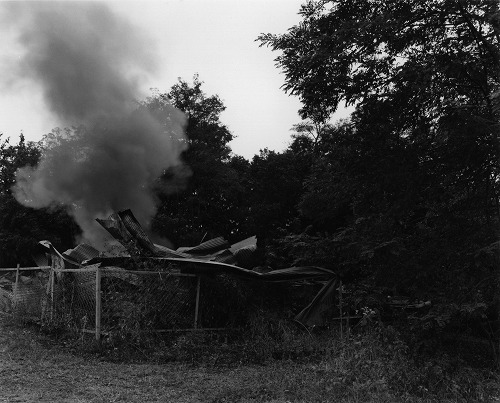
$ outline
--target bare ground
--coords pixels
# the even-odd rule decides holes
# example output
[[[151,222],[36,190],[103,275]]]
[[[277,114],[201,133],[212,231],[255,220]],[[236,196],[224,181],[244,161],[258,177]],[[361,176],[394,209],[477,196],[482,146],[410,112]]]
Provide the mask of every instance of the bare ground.
[[[220,369],[171,363],[159,365],[145,364],[120,364],[103,361],[96,356],[84,357],[73,354],[59,346],[47,344],[48,339],[33,330],[3,325],[0,319],[0,402],[180,402],[271,402],[308,401],[297,396],[286,396],[290,394],[285,388],[276,388],[277,384],[286,385],[281,377],[285,374],[276,367],[248,366]]]
[[[43,337],[32,330],[2,325],[0,320],[0,402],[166,402],[208,402],[239,401],[238,394],[248,394],[250,385],[254,385],[260,377],[259,367],[249,367],[220,370],[177,364],[152,365],[148,364],[118,364],[101,360],[97,357],[82,357],[63,351],[56,346],[46,346]],[[287,401],[279,398],[273,401]]]
[[[318,364],[306,363],[300,364],[287,361],[276,361],[266,365],[244,365],[222,368],[172,363],[158,365],[146,363],[137,364],[115,363],[103,360],[97,354],[84,356],[75,353],[33,329],[8,326],[0,317],[0,402],[170,402],[174,403],[187,402],[275,402],[413,402],[417,403],[440,401],[444,402],[463,401],[457,400],[420,398],[410,395],[397,397],[382,384],[357,384],[355,388],[348,388],[334,378],[338,373]],[[482,401],[500,401],[490,397]]]
[[[0,373],[2,380],[2,390],[0,394],[2,402],[191,402],[228,401],[221,395],[227,394],[220,390],[222,384],[225,391],[245,389],[245,377],[256,375],[255,370],[247,368],[243,371],[239,370],[222,373],[217,373],[199,368],[195,369],[171,365],[122,365],[91,361],[59,356],[57,361],[50,359],[37,362],[24,362],[10,363]]]

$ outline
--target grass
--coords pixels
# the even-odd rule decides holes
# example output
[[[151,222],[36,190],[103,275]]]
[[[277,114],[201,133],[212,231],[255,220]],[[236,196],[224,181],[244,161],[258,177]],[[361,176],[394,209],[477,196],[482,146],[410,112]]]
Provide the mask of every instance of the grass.
[[[3,322],[0,326],[0,402],[209,402],[213,403],[234,402],[472,402],[500,401],[499,378],[490,370],[470,368],[444,355],[428,360],[417,366],[408,354],[406,346],[392,329],[376,329],[341,340],[334,332],[320,336],[299,332],[285,322],[259,316],[251,325],[245,337],[218,337],[208,334],[196,333],[186,334],[168,341],[156,339],[154,347],[135,343],[105,343],[103,349],[98,350],[79,340],[44,334],[38,328],[20,327]]]

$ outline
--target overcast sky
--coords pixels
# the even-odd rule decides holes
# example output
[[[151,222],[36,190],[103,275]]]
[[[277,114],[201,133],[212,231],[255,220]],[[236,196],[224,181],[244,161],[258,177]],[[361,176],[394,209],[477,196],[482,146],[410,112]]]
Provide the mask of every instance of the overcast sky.
[[[260,33],[282,33],[300,21],[299,11],[302,0],[166,0],[162,1],[117,1],[109,2],[110,7],[152,38],[159,63],[157,72],[140,84],[146,92],[153,87],[166,92],[181,77],[189,82],[196,72],[204,83],[204,89],[207,94],[218,94],[228,109],[222,114],[222,120],[237,138],[230,144],[234,152],[249,158],[264,148],[280,151],[286,147],[290,139],[290,128],[300,120],[297,114],[300,104],[296,98],[286,95],[280,88],[285,78],[275,66],[273,59],[278,55],[267,48],[261,48],[255,40]],[[37,140],[53,128],[61,125],[45,106],[40,88],[31,82],[12,82],[0,92],[0,132],[16,140],[21,130],[29,140]],[[2,67],[9,58],[15,57],[18,51],[11,36],[2,33]]]

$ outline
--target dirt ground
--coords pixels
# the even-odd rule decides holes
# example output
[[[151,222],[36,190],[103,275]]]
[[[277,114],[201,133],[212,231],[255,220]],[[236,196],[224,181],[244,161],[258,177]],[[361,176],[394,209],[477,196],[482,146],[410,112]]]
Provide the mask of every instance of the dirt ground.
[[[46,346],[41,335],[32,330],[15,328],[3,325],[0,319],[0,402],[156,402],[215,402],[254,401],[287,402],[286,391],[266,391],[267,382],[262,376],[261,367],[246,366],[241,368],[223,369],[192,367],[182,364],[164,364],[160,365],[140,364],[120,364],[104,361],[96,357],[82,357],[63,351],[55,346]]]
[[[0,316],[0,403],[29,402],[139,402],[143,403],[154,402],[179,403],[183,402],[234,403],[264,402],[273,403],[328,402],[404,402],[411,403],[452,402],[465,401],[461,399],[432,399],[408,395],[396,397],[383,383],[377,382],[367,385],[354,381],[350,388],[336,378],[342,374],[342,370],[327,367],[323,364],[299,363],[288,361],[274,361],[266,365],[234,365],[230,367],[219,367],[173,363],[159,364],[141,363],[118,363],[107,361],[95,354],[75,354],[70,345],[57,342],[33,328],[24,328],[10,325]],[[488,398],[468,401],[500,402],[500,396]]]

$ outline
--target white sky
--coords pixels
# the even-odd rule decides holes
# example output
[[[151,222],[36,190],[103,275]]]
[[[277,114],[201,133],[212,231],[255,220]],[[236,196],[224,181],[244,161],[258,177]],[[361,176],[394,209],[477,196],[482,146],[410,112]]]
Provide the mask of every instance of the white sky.
[[[130,1],[111,1],[110,7],[123,15],[135,25],[145,30],[156,43],[160,68],[158,74],[142,84],[147,88],[156,88],[166,93],[179,77],[190,82],[194,74],[198,72],[206,94],[218,94],[228,108],[220,118],[237,138],[230,144],[234,153],[250,158],[264,148],[281,151],[289,144],[292,125],[300,121],[297,111],[301,107],[298,99],[285,94],[280,88],[284,81],[284,75],[274,66],[274,58],[279,54],[267,48],[261,48],[255,40],[260,33],[283,33],[301,20],[298,11],[303,0],[151,0],[142,2]],[[39,140],[43,134],[60,125],[44,105],[40,89],[20,83],[10,88],[3,88],[0,92],[0,132],[16,140],[21,130],[29,140]]]

